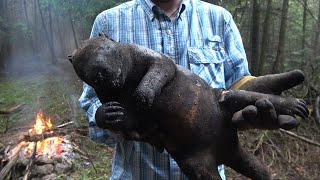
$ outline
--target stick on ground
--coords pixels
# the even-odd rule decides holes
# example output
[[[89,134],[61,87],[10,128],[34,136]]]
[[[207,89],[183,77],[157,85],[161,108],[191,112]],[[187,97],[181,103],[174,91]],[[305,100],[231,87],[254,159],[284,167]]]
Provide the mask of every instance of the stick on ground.
[[[24,104],[25,103],[22,103],[18,105],[7,110],[0,110],[0,114],[8,115],[20,109]]]

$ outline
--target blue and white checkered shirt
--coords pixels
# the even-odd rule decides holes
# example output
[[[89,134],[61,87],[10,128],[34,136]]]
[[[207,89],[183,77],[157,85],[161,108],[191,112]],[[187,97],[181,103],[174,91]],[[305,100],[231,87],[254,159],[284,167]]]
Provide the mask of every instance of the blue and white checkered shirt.
[[[91,34],[91,38],[97,36],[100,32],[104,32],[109,36],[116,41],[124,43],[135,43],[165,54],[169,56],[178,64],[190,69],[201,77],[214,88],[227,88],[236,80],[244,76],[249,75],[247,61],[240,34],[229,12],[220,7],[197,0],[183,0],[176,17],[173,21],[167,16],[150,0],[134,0],[125,3],[101,13],[95,19]],[[87,118],[89,122],[89,135],[94,141],[116,146],[116,151],[113,159],[112,174],[111,179],[144,179],[148,180],[161,179],[167,180],[188,179],[181,171],[176,163],[167,152],[159,153],[155,148],[148,144],[139,142],[129,141],[101,129],[96,126],[94,116],[97,109],[101,104],[94,91],[90,86],[84,83],[83,92],[79,100],[81,106],[86,112]],[[218,170],[222,178],[225,179],[223,166],[219,166]]]

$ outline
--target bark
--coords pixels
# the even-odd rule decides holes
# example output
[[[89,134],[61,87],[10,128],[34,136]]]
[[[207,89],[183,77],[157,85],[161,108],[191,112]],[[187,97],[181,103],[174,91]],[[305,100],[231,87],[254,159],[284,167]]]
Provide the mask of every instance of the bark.
[[[268,0],[267,3],[267,7],[266,12],[265,19],[263,27],[262,41],[261,44],[260,56],[259,71],[258,69],[259,75],[263,75],[265,71],[264,70],[264,66],[266,61],[266,57],[267,49],[269,45],[269,41],[268,40],[269,36],[269,32],[271,24],[270,25],[271,14],[272,4],[272,0]]]
[[[258,75],[259,65],[259,45],[260,33],[259,29],[260,19],[260,8],[258,0],[252,0],[252,16],[251,35],[251,73],[254,75]]]
[[[285,41],[287,26],[287,21],[289,4],[289,0],[283,0],[283,4],[281,17],[281,21],[279,39],[277,53],[277,54],[274,64],[273,62],[272,73],[279,73],[283,71],[283,65],[285,56],[284,55],[285,45]]]

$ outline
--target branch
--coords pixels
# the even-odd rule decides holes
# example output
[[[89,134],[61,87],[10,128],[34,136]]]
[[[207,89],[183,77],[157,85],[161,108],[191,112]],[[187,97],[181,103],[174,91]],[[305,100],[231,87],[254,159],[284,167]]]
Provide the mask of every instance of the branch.
[[[12,167],[16,164],[18,159],[19,159],[19,153],[17,153],[6,165],[1,171],[0,173],[0,177],[2,178],[6,177],[9,172],[11,171]]]
[[[18,105],[7,110],[0,110],[0,114],[2,114],[7,115],[12,113],[18,110],[20,110],[18,109],[24,105],[26,104],[22,103]]]
[[[34,163],[36,155],[37,147],[37,142],[34,142],[33,152],[30,158],[31,159],[29,165],[28,163],[27,169],[26,167],[27,172],[24,177],[23,180],[29,180],[31,175],[31,171],[33,168]]]
[[[306,9],[310,15],[311,15],[313,19],[317,21],[317,19],[311,11],[309,7],[307,6],[305,6],[305,4],[299,0],[297,0],[305,9],[306,7]]]
[[[320,147],[320,143],[318,143],[309,139],[307,139],[303,137],[289,131],[283,130],[285,129],[280,129],[280,131],[290,136],[298,139],[307,143],[315,146]]]
[[[59,125],[55,126],[55,128],[62,128],[69,125],[75,123],[72,121]]]

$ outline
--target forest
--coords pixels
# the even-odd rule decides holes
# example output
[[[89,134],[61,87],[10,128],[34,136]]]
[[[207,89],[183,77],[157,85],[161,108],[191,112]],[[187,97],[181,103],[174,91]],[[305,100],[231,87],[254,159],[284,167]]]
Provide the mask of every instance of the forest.
[[[7,143],[3,141],[10,136],[10,128],[22,124],[25,119],[32,119],[35,111],[41,107],[48,115],[71,120],[79,119],[77,125],[85,124],[85,116],[78,104],[77,100],[81,94],[81,83],[77,78],[71,68],[67,56],[89,37],[94,18],[102,11],[120,4],[127,0],[28,0],[0,0],[0,108],[5,110],[23,102],[24,108],[16,114],[0,115],[1,133],[0,149]],[[241,33],[248,59],[250,72],[255,76],[285,72],[295,69],[299,69],[303,71],[306,77],[304,83],[295,88],[284,93],[285,96],[295,96],[303,99],[309,104],[311,115],[306,121],[301,120],[299,128],[293,130],[293,135],[283,131],[256,131],[240,132],[239,136],[244,145],[264,162],[272,172],[275,179],[319,179],[320,159],[320,119],[319,115],[320,89],[320,0],[204,0],[223,7],[231,13]],[[110,174],[110,159],[107,165],[103,163],[98,165],[108,166],[107,170],[94,170],[77,176],[94,177],[103,174]],[[229,170],[226,175],[233,179],[240,179],[244,178]],[[112,158],[108,151],[108,157]],[[30,115],[25,115],[28,111]],[[66,87],[70,87],[67,91]]]

